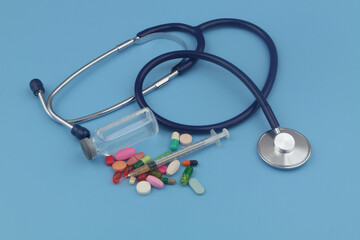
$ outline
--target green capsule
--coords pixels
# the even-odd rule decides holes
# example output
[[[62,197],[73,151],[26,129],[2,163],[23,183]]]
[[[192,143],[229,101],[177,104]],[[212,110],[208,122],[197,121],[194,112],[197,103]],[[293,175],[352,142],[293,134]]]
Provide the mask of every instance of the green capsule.
[[[154,159],[152,160],[154,161],[161,158],[166,156],[172,153],[168,151],[160,155]]]
[[[178,149],[179,143],[179,138],[180,136],[178,132],[173,132],[171,138],[170,148],[172,151],[176,151]]]
[[[148,163],[149,161],[150,163],[151,157],[147,155],[133,165],[134,169],[138,168]]]
[[[183,173],[182,178],[181,176],[180,182],[183,186],[187,185],[193,172],[193,167],[191,166],[187,166]]]
[[[171,178],[165,178],[163,177],[159,179],[165,184],[171,184],[171,185],[175,184],[176,180]]]
[[[149,171],[149,174],[156,177],[157,178],[161,179],[162,178],[162,174],[159,170],[155,169],[153,169]]]
[[[150,162],[151,158],[151,157],[147,155],[145,156],[140,160],[144,162],[144,164],[146,164]]]

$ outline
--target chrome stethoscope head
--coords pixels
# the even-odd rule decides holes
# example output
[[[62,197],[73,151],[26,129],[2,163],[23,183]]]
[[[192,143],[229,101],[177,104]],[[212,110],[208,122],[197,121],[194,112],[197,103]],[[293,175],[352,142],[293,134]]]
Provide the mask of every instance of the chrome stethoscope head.
[[[276,128],[263,134],[260,138],[257,146],[258,152],[261,158],[267,163],[274,167],[279,168],[286,169],[290,169],[298,167],[302,165],[307,161],[310,156],[311,152],[311,147],[309,141],[300,133],[294,130],[285,128]]]

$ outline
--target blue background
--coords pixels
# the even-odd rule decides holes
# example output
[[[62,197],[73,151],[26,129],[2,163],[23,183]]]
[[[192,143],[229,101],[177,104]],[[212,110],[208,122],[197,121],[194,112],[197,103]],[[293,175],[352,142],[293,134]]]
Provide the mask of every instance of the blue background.
[[[0,103],[1,112],[0,203],[0,239],[185,239],[360,239],[359,136],[359,72],[360,62],[359,1],[277,1],[150,1],[66,1],[57,3],[48,1],[2,1],[0,9],[0,70],[1,74]],[[188,156],[201,162],[193,174],[205,187],[207,192],[201,196],[195,195],[189,187],[167,186],[161,190],[153,189],[150,195],[143,197],[137,194],[134,187],[125,183],[114,185],[111,181],[113,170],[106,166],[101,158],[91,161],[85,159],[77,141],[67,129],[49,120],[27,85],[35,76],[43,81],[48,94],[54,87],[82,65],[144,29],[156,25],[171,22],[180,22],[195,25],[221,16],[244,19],[259,25],[269,33],[277,46],[279,57],[278,75],[273,90],[268,99],[282,126],[295,129],[303,133],[312,144],[312,154],[308,162],[299,169],[288,171],[275,170],[261,160],[256,151],[257,140],[269,127],[262,112],[258,111],[250,120],[230,129],[231,139],[223,141],[223,147],[219,149],[214,146]],[[191,71],[175,79],[161,90],[146,97],[155,110],[169,119],[184,123],[205,124],[225,120],[246,108],[253,100],[252,96],[237,79],[225,71],[209,63],[199,62]],[[175,42],[159,40],[129,49],[81,75],[54,100],[54,108],[62,117],[71,118],[93,112],[131,95],[135,78],[142,66],[156,55],[181,48]],[[223,57],[241,68],[261,87],[264,83],[269,63],[267,49],[259,39],[247,32],[232,28],[225,28],[206,32],[206,51]],[[154,157],[168,150],[171,131],[161,127],[160,134],[134,147]],[[132,104],[117,112],[83,125],[93,130],[138,110],[138,105]],[[146,80],[147,85],[167,73],[172,64],[167,63],[154,70]],[[193,49],[195,43],[191,36],[179,34]],[[207,135],[195,135],[194,140],[199,140]],[[174,177],[179,180],[183,168]]]

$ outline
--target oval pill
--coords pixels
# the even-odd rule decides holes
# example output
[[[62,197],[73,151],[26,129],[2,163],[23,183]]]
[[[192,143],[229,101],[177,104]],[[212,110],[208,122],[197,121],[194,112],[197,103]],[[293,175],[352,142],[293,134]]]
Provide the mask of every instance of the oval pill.
[[[122,172],[126,169],[127,165],[126,162],[122,161],[117,161],[113,163],[112,167],[115,172],[120,172],[118,171]]]
[[[157,171],[158,170],[163,174],[165,174],[167,169],[167,166],[165,165],[161,165],[163,166],[157,167]]]
[[[179,133],[175,131],[175,132],[172,133],[171,139],[170,148],[172,151],[176,151],[178,149],[179,141]]]
[[[180,162],[179,160],[175,160],[171,162],[168,166],[166,171],[166,175],[171,176],[175,174],[178,170],[180,166]]]
[[[148,195],[151,191],[151,186],[149,182],[145,181],[140,181],[136,186],[136,188],[137,192],[141,195]]]
[[[133,156],[129,158],[129,160],[127,162],[128,165],[132,165],[134,164],[145,156],[145,153],[144,152],[141,152],[137,153]]]
[[[189,184],[191,188],[192,188],[195,193],[200,195],[204,193],[205,191],[204,187],[201,184],[196,178],[192,178],[189,180]]]
[[[190,145],[192,142],[192,136],[190,134],[184,133],[186,134],[181,134],[179,138],[180,143],[183,145]]]
[[[152,186],[159,189],[163,188],[164,184],[160,179],[154,176],[150,175],[148,175],[146,179],[147,182],[151,184],[151,186]]]
[[[129,147],[131,148],[127,148],[119,150],[115,155],[115,159],[118,161],[120,161],[128,159],[136,154],[136,152],[135,148]]]

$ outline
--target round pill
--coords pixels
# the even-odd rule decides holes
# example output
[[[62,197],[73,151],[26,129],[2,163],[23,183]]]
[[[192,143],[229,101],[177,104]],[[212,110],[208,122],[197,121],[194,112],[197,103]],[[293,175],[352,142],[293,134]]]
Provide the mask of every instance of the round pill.
[[[136,153],[136,149],[131,147],[129,148],[127,148],[119,150],[115,155],[115,159],[119,161],[128,159],[135,155]]]
[[[113,163],[112,167],[115,172],[120,172],[118,171],[122,172],[126,169],[127,165],[126,162],[122,161],[117,161]]]
[[[175,160],[171,162],[168,166],[166,171],[166,175],[171,176],[175,174],[179,168],[180,166],[180,162],[179,160]]]
[[[192,188],[195,193],[200,195],[204,193],[205,191],[205,189],[204,188],[196,178],[192,178],[189,180],[189,184],[191,188]]]
[[[151,184],[151,186],[152,186],[159,189],[163,188],[164,184],[160,179],[154,176],[150,175],[148,175],[146,179],[147,182]]]
[[[146,195],[150,193],[151,191],[151,186],[149,182],[145,181],[141,181],[136,185],[136,189],[137,191],[140,195]]]
[[[192,136],[190,134],[184,133],[186,134],[181,134],[180,137],[180,143],[183,145],[188,145],[192,143]]]

